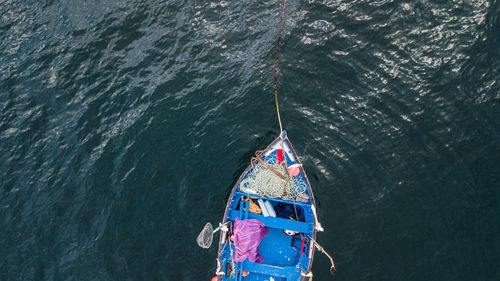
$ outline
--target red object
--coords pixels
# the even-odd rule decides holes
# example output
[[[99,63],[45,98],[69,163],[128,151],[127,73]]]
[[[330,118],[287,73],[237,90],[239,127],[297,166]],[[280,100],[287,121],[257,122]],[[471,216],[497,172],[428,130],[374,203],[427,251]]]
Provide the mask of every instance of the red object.
[[[302,235],[302,244],[300,253],[299,258],[299,260],[302,254],[304,249],[305,241],[304,237]]]
[[[243,270],[241,275],[243,276],[241,277],[245,277],[250,273],[248,271]]]
[[[278,165],[279,163],[280,165],[283,160],[283,150],[281,149],[277,149],[277,159]]]
[[[214,275],[211,280],[212,281],[217,281],[217,275]]]

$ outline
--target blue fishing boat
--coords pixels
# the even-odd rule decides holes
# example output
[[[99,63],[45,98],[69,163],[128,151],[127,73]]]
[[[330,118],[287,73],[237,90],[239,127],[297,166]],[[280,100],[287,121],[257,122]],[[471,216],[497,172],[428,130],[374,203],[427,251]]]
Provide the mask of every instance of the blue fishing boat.
[[[234,185],[228,200],[221,226],[223,230],[219,242],[216,277],[218,281],[237,280],[253,281],[258,280],[272,280],[277,281],[308,280],[312,277],[311,268],[314,256],[314,246],[317,229],[322,230],[316,216],[316,206],[312,190],[306,174],[297,155],[285,132],[274,140],[265,150],[259,151]],[[248,220],[258,223],[257,230],[243,227],[236,228],[239,224]],[[253,249],[248,249],[245,238],[254,242]],[[262,229],[265,234],[262,239],[258,229]],[[240,235],[243,239],[235,239],[235,235]]]
[[[277,87],[279,47],[284,21],[287,0],[283,1],[274,72],[274,92],[276,108],[280,129],[280,135],[262,151],[257,151],[256,156],[252,157],[249,165],[238,179],[232,189],[227,203],[222,221],[215,230],[208,222],[196,239],[199,246],[203,248],[210,248],[214,233],[221,230],[218,249],[217,268],[212,281],[255,281],[259,280],[272,281],[312,281],[312,266],[315,248],[326,255],[330,259],[331,265],[330,271],[333,275],[336,271],[332,257],[316,242],[316,233],[323,230],[317,219],[315,199],[305,171],[282,126],[279,112]]]

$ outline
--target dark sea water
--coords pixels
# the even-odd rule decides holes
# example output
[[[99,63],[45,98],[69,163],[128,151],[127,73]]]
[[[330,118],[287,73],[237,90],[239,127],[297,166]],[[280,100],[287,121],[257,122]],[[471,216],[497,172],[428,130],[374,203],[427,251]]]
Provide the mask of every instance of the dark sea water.
[[[230,189],[256,149],[262,149],[280,133],[273,101],[273,67],[281,8],[280,1],[0,1],[0,281],[21,280],[209,280],[215,269],[216,248],[201,250],[194,241],[205,222],[220,222]],[[317,239],[335,257],[338,273],[335,280],[500,280],[500,5],[498,0],[343,1],[289,0],[280,56],[279,93],[281,114],[285,128],[307,171],[319,205],[319,218],[326,230]],[[314,280],[330,280],[328,259],[318,253],[313,268]]]

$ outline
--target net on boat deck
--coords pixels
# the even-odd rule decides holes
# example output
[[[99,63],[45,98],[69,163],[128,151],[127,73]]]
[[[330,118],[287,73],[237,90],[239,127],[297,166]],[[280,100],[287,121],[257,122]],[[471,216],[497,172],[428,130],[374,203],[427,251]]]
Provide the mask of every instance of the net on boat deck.
[[[208,248],[211,246],[213,238],[213,228],[211,224],[212,223],[207,223],[203,229],[198,236],[196,240],[199,246],[203,248]]]
[[[283,180],[267,167],[260,163],[253,164],[253,171],[249,173],[246,178],[241,181],[240,190],[247,193],[254,194],[265,197],[274,198],[293,199],[306,191],[306,183],[302,176],[291,177],[284,166],[276,163],[275,161],[271,161],[267,164],[278,172],[286,177],[286,180]]]

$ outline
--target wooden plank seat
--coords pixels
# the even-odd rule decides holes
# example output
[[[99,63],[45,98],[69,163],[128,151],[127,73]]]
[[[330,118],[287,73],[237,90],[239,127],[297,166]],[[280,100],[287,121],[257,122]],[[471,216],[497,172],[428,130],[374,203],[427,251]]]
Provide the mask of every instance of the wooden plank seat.
[[[311,227],[313,226],[305,222],[298,222],[294,220],[274,217],[265,217],[259,214],[248,213],[248,219],[256,219],[261,221],[268,227],[280,229],[290,230],[292,231],[305,233],[309,233],[312,231]],[[236,217],[239,217],[240,215],[239,211],[235,210],[231,210],[229,216],[228,216],[231,221],[234,221]]]
[[[295,266],[286,267],[282,267],[264,264],[251,262],[247,260],[245,260],[242,264],[242,266],[243,270],[256,273],[263,274],[276,277],[281,277],[288,278],[292,276],[297,274],[297,272]]]
[[[293,204],[293,203],[298,207],[302,207],[305,209],[310,209],[311,205],[306,203],[288,200],[286,200],[278,198],[271,198],[263,197],[258,195],[245,193],[240,191],[235,191],[234,194],[239,197],[241,196],[246,198],[247,197],[254,199],[260,198],[264,200],[268,200],[276,202],[280,202],[289,204]]]

